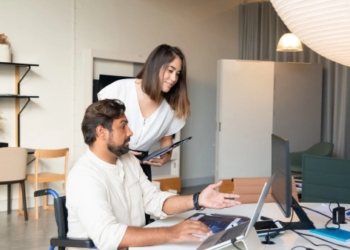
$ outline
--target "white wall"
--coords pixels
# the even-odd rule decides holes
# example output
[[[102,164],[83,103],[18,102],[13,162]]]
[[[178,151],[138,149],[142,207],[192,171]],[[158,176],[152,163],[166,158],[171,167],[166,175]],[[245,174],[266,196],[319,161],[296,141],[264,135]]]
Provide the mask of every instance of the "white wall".
[[[72,135],[73,119],[73,81],[72,46],[73,42],[72,35],[72,6],[71,1],[30,1],[20,0],[16,1],[0,0],[0,33],[6,33],[11,43],[13,58],[13,62],[30,63],[39,64],[39,67],[33,67],[21,84],[21,94],[38,95],[40,99],[32,99],[21,115],[21,146],[33,148],[51,148],[72,147],[73,143]],[[14,118],[15,101],[10,99],[0,99],[0,107],[6,120],[0,120],[4,127],[0,134],[0,141],[9,142],[10,146],[15,146]],[[14,66],[0,66],[0,92],[13,93],[15,84],[14,73]],[[0,189],[0,211],[6,210],[6,186],[2,185]],[[17,208],[18,185],[13,185],[13,208]],[[33,197],[33,184],[27,183],[27,197]],[[53,187],[62,192],[62,186],[58,183]],[[56,165],[44,169],[48,170],[58,168]],[[28,198],[29,205],[33,206],[33,200]],[[28,166],[28,172],[32,171],[33,165]],[[25,69],[21,69],[22,75]]]
[[[37,63],[41,66],[32,69],[22,84],[21,90],[23,94],[37,94],[41,98],[32,100],[22,114],[22,126],[21,143],[22,147],[41,148],[50,148],[69,147],[71,151],[70,167],[79,156],[76,152],[77,141],[82,140],[80,125],[84,108],[81,104],[83,84],[93,83],[82,83],[82,50],[88,48],[114,51],[129,54],[146,56],[159,44],[166,43],[180,47],[186,55],[188,66],[188,80],[192,114],[183,130],[182,137],[193,136],[192,140],[182,148],[181,171],[184,187],[207,183],[213,180],[215,151],[213,146],[215,139],[216,66],[216,60],[224,58],[238,58],[238,4],[241,0],[180,0],[174,1],[152,0],[103,0],[63,0],[57,1],[35,0],[0,0],[0,33],[5,33],[12,43],[13,61],[27,63]],[[14,123],[14,101],[0,99],[0,107],[6,120],[1,122],[5,127],[0,133],[0,141],[6,141],[15,146]],[[12,67],[0,67],[0,92],[11,92],[14,85],[13,71]],[[6,186],[0,186],[0,211],[6,209]],[[13,192],[13,208],[17,208],[17,190]],[[32,198],[33,188],[28,183],[27,196]],[[57,184],[53,187],[62,192],[61,185]],[[31,165],[27,171],[33,170]],[[29,205],[33,206],[30,198]]]

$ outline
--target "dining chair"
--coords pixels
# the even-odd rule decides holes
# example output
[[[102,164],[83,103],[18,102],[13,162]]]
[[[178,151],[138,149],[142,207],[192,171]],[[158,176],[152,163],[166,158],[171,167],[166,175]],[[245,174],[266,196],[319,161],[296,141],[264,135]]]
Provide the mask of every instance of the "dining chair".
[[[11,185],[14,184],[19,183],[21,188],[20,189],[21,194],[19,198],[20,200],[22,197],[23,209],[24,217],[26,222],[28,219],[28,215],[27,211],[25,185],[27,161],[27,150],[23,148],[13,147],[5,147],[0,149],[0,185],[7,185],[7,213],[10,214],[11,212],[11,201],[12,203]]]
[[[44,189],[48,189],[48,183],[50,182],[63,181],[63,189],[65,190],[66,179],[68,171],[68,166],[69,150],[70,149],[66,148],[61,149],[49,149],[51,150],[39,149],[35,150],[34,156],[35,158],[34,169],[34,173],[26,175],[26,181],[34,183],[34,189],[36,192],[39,188],[37,184],[42,183]],[[47,165],[47,159],[55,159],[57,158],[62,158],[64,163],[61,173],[45,172],[40,171],[39,166],[43,165],[43,160]],[[35,210],[34,214],[30,213],[29,212],[29,216],[32,216],[37,219],[39,218],[38,199],[39,198],[35,197]],[[47,200],[47,196],[43,196],[43,210],[49,209],[52,210],[54,209],[53,206],[48,206]]]
[[[250,178],[233,178],[234,189],[234,193],[235,193],[241,196],[236,200],[243,202],[241,203],[257,203],[258,200],[261,192],[265,183],[268,179],[268,177],[252,177]],[[300,201],[299,200],[294,179],[292,176],[292,195],[296,201]],[[271,187],[265,201],[266,202],[274,202],[274,199],[272,198],[271,191]]]

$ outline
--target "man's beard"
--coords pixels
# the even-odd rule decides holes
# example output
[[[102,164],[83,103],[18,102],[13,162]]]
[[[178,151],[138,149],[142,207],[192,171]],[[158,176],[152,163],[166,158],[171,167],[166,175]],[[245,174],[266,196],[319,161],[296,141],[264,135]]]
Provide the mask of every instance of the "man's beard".
[[[126,143],[130,141],[130,137],[129,137],[124,141],[123,145],[119,146],[116,146],[114,142],[112,140],[113,135],[111,134],[110,138],[109,136],[109,141],[107,146],[108,150],[114,154],[118,157],[119,157],[129,152],[129,147],[125,145]]]

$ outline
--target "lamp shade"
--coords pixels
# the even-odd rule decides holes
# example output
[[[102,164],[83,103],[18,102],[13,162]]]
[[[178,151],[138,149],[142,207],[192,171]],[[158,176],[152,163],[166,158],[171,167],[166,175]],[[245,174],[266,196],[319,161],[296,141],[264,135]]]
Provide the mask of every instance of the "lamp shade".
[[[343,65],[350,66],[350,1],[344,0],[272,0],[271,2],[276,11],[290,31],[294,34],[307,46],[319,54],[327,58]]]
[[[285,33],[280,39],[277,46],[277,51],[284,52],[298,52],[303,50],[302,47],[302,45],[299,39],[294,34],[290,33]]]

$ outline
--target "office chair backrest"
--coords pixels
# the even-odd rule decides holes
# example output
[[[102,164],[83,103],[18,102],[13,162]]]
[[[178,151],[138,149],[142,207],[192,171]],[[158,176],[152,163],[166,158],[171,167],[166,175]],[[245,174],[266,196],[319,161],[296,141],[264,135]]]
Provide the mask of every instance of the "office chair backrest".
[[[319,142],[321,143],[317,143],[307,150],[306,149],[305,154],[313,155],[324,156],[332,156],[334,144],[333,143],[323,142]]]
[[[350,203],[350,184],[349,180],[350,172],[350,160],[330,157],[324,157],[308,155],[303,155],[302,191],[302,202],[329,202]]]
[[[3,147],[5,148],[0,148],[0,182],[11,181],[17,181],[24,180],[26,177],[27,157],[27,153],[26,149],[22,148],[14,147]]]
[[[68,231],[68,212],[66,206],[66,196],[61,196],[61,197],[54,199],[54,207],[56,223],[58,228],[58,238],[65,238]]]

